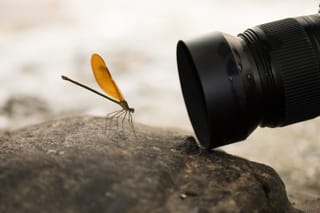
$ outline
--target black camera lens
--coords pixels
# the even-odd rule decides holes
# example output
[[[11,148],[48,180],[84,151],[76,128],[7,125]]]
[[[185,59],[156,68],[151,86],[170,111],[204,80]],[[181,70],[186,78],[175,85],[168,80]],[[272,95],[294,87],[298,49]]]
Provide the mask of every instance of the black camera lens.
[[[313,15],[294,18],[289,18],[257,26],[247,30],[236,37],[223,33],[217,32],[192,40],[177,42],[177,61],[180,81],[184,98],[190,119],[197,137],[202,145],[207,148],[212,148],[243,140],[258,126],[267,127],[279,127],[313,118],[320,114],[320,15]]]

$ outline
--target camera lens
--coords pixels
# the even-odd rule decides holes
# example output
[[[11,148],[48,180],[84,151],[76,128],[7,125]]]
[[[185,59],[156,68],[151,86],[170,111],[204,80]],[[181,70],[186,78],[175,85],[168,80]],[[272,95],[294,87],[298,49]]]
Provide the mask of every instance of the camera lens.
[[[207,148],[212,148],[236,142],[247,138],[257,126],[268,127],[279,127],[313,118],[320,114],[320,15],[313,15],[294,18],[289,18],[257,26],[249,29],[235,37],[230,35],[218,32],[212,33],[196,39],[185,41],[179,41],[177,45],[177,62],[181,86],[188,113],[196,135],[202,145]]]

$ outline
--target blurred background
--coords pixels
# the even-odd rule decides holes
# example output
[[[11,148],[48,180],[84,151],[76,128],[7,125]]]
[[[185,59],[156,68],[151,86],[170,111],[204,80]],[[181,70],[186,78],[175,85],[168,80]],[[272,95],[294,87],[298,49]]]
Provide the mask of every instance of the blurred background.
[[[134,1],[124,0],[32,0],[25,1],[11,0],[0,0],[0,129],[5,130],[15,129],[31,124],[62,117],[86,114],[104,116],[109,112],[119,109],[118,106],[92,93],[61,80],[60,75],[64,74],[94,88],[99,89],[94,79],[89,63],[90,55],[95,52],[101,54],[105,59],[113,75],[129,104],[135,108],[134,121],[151,125],[179,128],[192,131],[182,99],[176,65],[175,51],[177,40],[193,38],[212,31],[221,31],[235,35],[250,27],[267,22],[288,17],[313,14],[317,12],[319,0],[285,0],[281,1],[227,0],[172,1],[168,0],[156,1],[138,0]],[[221,148],[230,153],[271,166],[280,174],[290,192],[298,191],[320,196],[320,184],[318,180],[320,173],[320,119],[316,119],[282,128],[272,129],[258,129],[246,141]]]

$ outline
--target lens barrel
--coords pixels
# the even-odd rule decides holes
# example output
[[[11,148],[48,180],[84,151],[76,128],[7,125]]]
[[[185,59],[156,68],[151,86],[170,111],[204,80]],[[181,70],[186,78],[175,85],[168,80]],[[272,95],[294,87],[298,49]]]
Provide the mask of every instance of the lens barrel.
[[[289,18],[257,26],[247,30],[236,37],[227,34],[216,32],[196,39],[185,41],[179,41],[177,45],[177,61],[180,81],[184,98],[190,119],[197,137],[202,145],[207,148],[213,148],[246,139],[257,126],[268,127],[279,127],[313,118],[320,114],[320,15],[313,15],[294,18]]]

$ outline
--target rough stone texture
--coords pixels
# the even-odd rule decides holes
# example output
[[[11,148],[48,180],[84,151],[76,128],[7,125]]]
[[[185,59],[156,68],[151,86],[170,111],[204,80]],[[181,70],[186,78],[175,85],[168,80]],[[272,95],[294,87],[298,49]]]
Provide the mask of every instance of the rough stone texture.
[[[300,192],[295,192],[291,194],[289,194],[289,198],[292,204],[295,208],[298,208],[303,210],[307,213],[319,213],[320,211],[320,197],[317,196],[312,194],[308,194]]]
[[[114,123],[105,131],[105,119],[96,117],[76,117],[43,123],[10,132],[0,132],[0,212],[180,212],[298,212],[291,205],[287,197],[284,184],[272,168],[218,151],[207,152],[199,149],[194,139],[186,133],[176,130],[153,128],[138,124],[135,125],[136,136],[126,123],[124,128]]]

